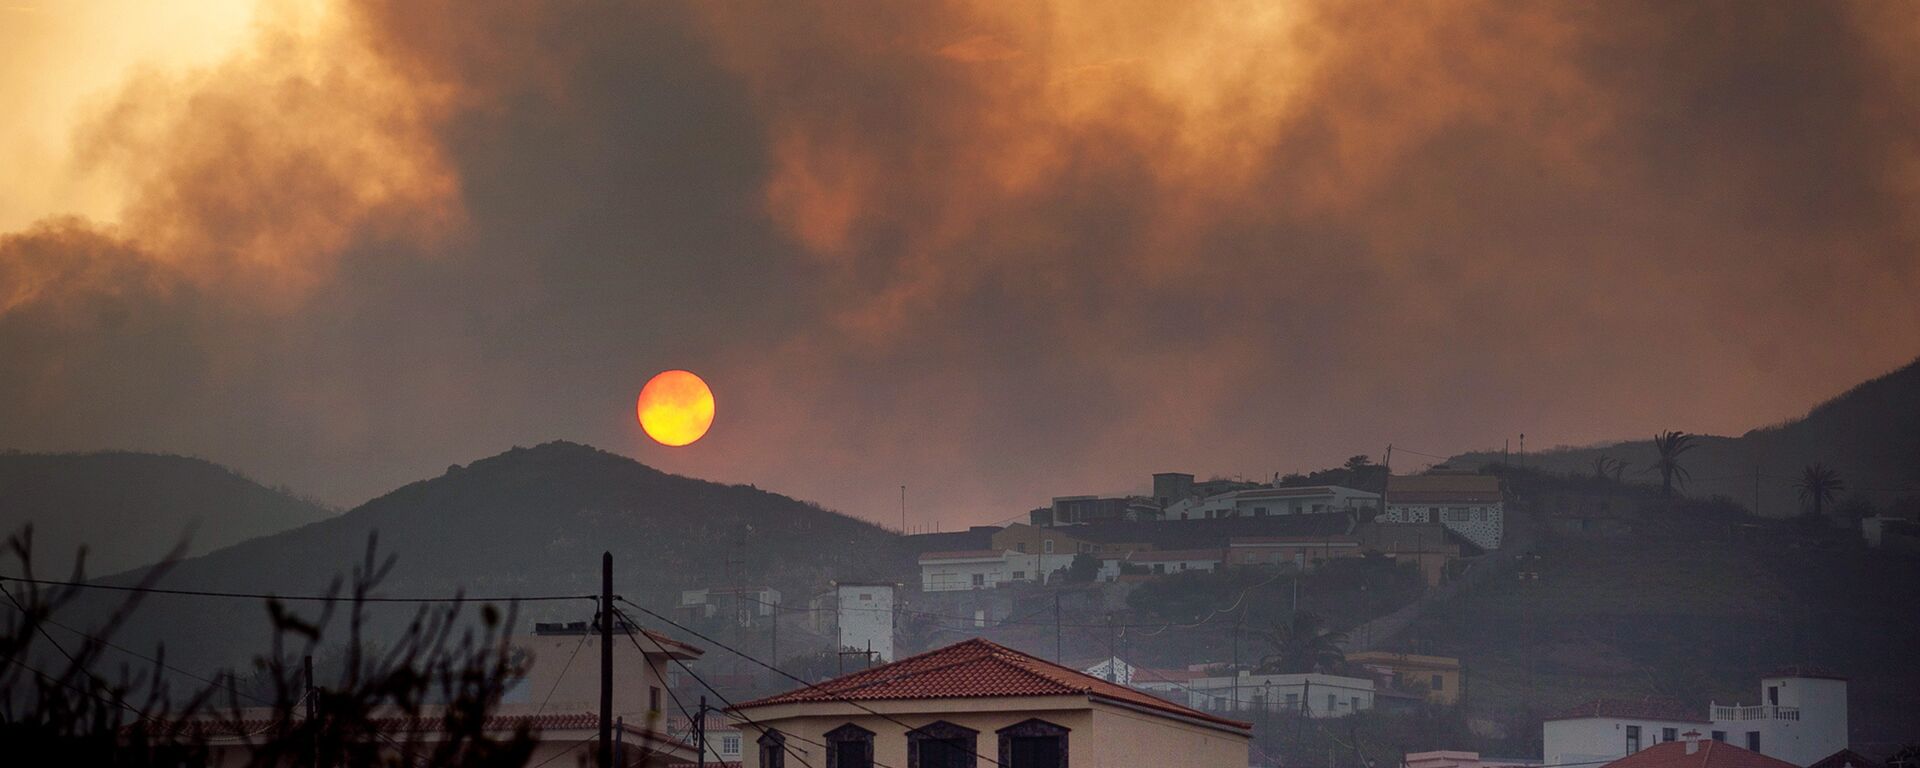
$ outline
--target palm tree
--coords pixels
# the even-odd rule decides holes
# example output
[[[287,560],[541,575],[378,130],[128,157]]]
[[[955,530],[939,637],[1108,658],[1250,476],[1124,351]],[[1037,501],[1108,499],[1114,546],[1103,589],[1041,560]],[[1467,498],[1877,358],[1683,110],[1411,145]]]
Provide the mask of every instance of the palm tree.
[[[1629,463],[1613,457],[1603,455],[1594,460],[1593,465],[1595,477],[1600,480],[1612,480],[1616,483],[1622,482],[1622,476]]]
[[[1813,514],[1817,517],[1821,515],[1825,505],[1836,500],[1840,492],[1845,490],[1845,484],[1836,470],[1817,462],[1804,468],[1800,481],[1795,486],[1802,501],[1811,504]]]
[[[1270,629],[1254,632],[1255,636],[1274,651],[1262,657],[1256,672],[1267,674],[1293,674],[1335,669],[1344,662],[1344,654],[1340,646],[1347,641],[1346,633],[1328,630],[1323,618],[1313,612],[1298,612],[1287,622],[1276,622]]]
[[[1677,431],[1666,431],[1655,436],[1654,441],[1659,457],[1648,470],[1660,472],[1663,482],[1663,497],[1671,497],[1676,477],[1682,485],[1691,477],[1680,461],[1680,457],[1694,446],[1692,440],[1696,436]]]

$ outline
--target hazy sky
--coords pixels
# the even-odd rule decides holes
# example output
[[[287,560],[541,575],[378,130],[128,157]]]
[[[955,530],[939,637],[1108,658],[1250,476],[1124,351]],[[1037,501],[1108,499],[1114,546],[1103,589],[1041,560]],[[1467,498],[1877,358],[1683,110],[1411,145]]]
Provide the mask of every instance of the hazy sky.
[[[767,487],[891,524],[906,483],[915,525],[998,521],[1060,494],[1141,489],[1153,470],[1266,477],[1396,446],[1436,454],[1484,447],[1525,431],[1531,447],[1645,436],[1659,429],[1730,433],[1781,420],[1920,353],[1920,5],[1909,3],[1388,3],[1342,2],[722,3],[290,2],[202,4],[12,0],[0,10],[0,309],[0,446],[34,450],[133,448],[197,454],[344,505],[506,448],[557,439],[585,441],[673,471]],[[652,372],[694,369],[715,387],[719,414],[708,438],[684,450],[650,445],[634,421],[633,397]]]

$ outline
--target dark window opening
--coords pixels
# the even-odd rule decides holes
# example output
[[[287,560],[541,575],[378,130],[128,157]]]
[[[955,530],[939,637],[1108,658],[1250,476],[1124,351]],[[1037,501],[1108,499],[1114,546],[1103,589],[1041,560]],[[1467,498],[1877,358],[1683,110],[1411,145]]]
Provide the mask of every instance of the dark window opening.
[[[1725,731],[1716,730],[1711,732],[1711,739],[1715,741],[1724,743],[1727,739],[1727,735]]]
[[[942,720],[908,732],[908,768],[975,768],[977,764],[977,732]]]
[[[873,732],[849,723],[828,732],[824,735],[826,743],[826,768],[873,768]]]
[[[1042,720],[1031,719],[999,731],[999,762],[1002,768],[1068,768],[1069,760],[1068,729]]]
[[[1630,725],[1625,727],[1626,753],[1631,754],[1640,750],[1641,746],[1641,730],[1640,726]]]
[[[1677,728],[1662,728],[1661,739],[1664,742],[1671,742],[1677,740]]]
[[[757,741],[759,748],[759,765],[763,768],[785,768],[785,743],[784,736],[778,731],[768,730]]]
[[[1757,752],[1761,751],[1761,734],[1757,731],[1749,731],[1746,735],[1746,748],[1751,751]]]

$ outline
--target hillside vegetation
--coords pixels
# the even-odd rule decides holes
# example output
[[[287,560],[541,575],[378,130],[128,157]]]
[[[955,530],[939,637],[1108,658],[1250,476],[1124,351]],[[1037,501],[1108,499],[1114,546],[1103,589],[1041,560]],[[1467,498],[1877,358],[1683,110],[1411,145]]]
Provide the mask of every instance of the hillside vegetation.
[[[1847,495],[1884,509],[1905,497],[1920,497],[1920,397],[1920,359],[1899,369],[1864,383],[1811,410],[1806,416],[1780,425],[1756,429],[1737,437],[1699,436],[1683,462],[1692,478],[1682,487],[1691,496],[1723,495],[1747,506],[1765,517],[1791,517],[1803,510],[1795,485],[1804,467],[1818,462],[1837,469],[1848,488]],[[1513,463],[1552,472],[1587,472],[1603,456],[1628,462],[1627,480],[1659,479],[1649,471],[1658,455],[1651,440],[1632,441],[1580,448],[1564,448],[1512,458]],[[1455,465],[1477,466],[1502,461],[1499,452],[1478,452],[1452,458]],[[1663,427],[1687,432],[1688,424],[1674,423]]]
[[[245,540],[302,526],[329,517],[332,511],[282,490],[270,489],[217,464],[187,457],[126,452],[81,454],[0,454],[0,529],[11,534],[32,523],[37,550],[44,558],[43,566],[65,575],[77,546],[88,546],[87,571],[92,574],[114,573],[157,562],[184,541],[190,554],[204,553]]]
[[[163,585],[179,589],[316,594],[361,561],[370,536],[377,536],[379,551],[399,558],[381,593],[390,596],[467,595],[585,595],[599,592],[601,552],[614,551],[617,593],[658,610],[672,607],[684,587],[771,583],[801,602],[829,579],[905,572],[907,564],[897,536],[873,525],[749,486],[723,485],[664,473],[626,458],[577,444],[553,443],[518,449],[406,486],[329,520],[180,562],[166,575]],[[166,641],[171,658],[191,669],[243,662],[265,642],[265,609],[254,601],[149,596],[125,635],[134,644]],[[584,600],[521,605],[520,620],[588,621],[595,608]],[[412,612],[407,604],[387,604],[375,629],[395,630]]]

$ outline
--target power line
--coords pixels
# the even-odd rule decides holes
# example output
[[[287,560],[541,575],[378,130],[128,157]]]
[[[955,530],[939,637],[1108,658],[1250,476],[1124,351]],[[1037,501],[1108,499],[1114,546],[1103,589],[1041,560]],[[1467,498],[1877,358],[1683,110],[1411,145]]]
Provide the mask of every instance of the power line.
[[[341,595],[279,595],[267,593],[247,593],[116,585],[0,576],[0,580],[38,585],[184,596],[276,600],[284,602],[318,602],[407,603],[498,603],[570,600],[598,600],[596,595],[491,596],[389,597]]]
[[[909,733],[920,730],[892,716],[878,711],[846,696],[834,693],[800,677],[788,673],[749,654],[713,639],[622,597],[615,598],[655,618],[797,683],[810,690],[818,692],[899,726]],[[969,752],[978,760],[983,760],[996,766],[1003,765],[995,759],[981,754],[976,750],[969,748]]]
[[[704,688],[711,693],[731,710],[734,709],[733,702],[711,685],[688,665],[684,661],[676,660],[691,678],[692,677]],[[630,627],[637,624],[616,608],[616,614],[627,620],[629,627],[626,631],[630,639],[634,642],[636,649],[640,650],[643,657],[656,674],[664,683],[665,677],[659,669],[645,653],[644,649],[639,646],[636,639],[633,638],[632,632]],[[749,725],[761,729],[763,732],[774,729],[769,729],[746,715],[735,712],[729,712],[732,716],[744,721]],[[783,741],[782,745],[788,754],[792,756],[802,764],[808,768],[812,768],[811,763],[802,755],[790,747],[786,746]],[[827,745],[793,734],[795,740],[815,745],[820,747],[824,750]],[[684,716],[686,713],[684,706],[678,700],[677,695],[674,694],[670,685],[668,688],[669,695],[674,699],[676,705],[682,712]],[[875,764],[881,768],[893,768],[880,763],[876,759]],[[696,749],[705,751],[705,744],[697,744]],[[700,725],[704,734],[704,723]],[[692,717],[688,716],[691,723]]]

